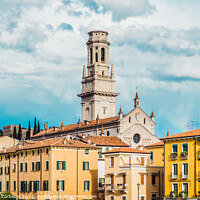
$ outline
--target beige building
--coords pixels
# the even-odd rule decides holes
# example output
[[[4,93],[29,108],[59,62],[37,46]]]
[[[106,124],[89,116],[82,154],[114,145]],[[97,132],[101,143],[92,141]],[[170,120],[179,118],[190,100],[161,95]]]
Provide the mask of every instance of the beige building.
[[[7,126],[3,126],[3,135],[6,136],[12,136],[14,131],[15,126],[16,127],[16,131],[18,135],[19,125],[5,125]],[[24,128],[22,128],[22,138],[25,138],[26,137],[26,133],[28,129]],[[32,128],[31,131],[31,135],[33,131],[33,130]]]
[[[0,162],[1,168],[3,168],[3,172],[0,176],[1,191],[9,190],[12,194],[19,195],[20,199],[62,199],[96,199],[98,192],[98,154],[99,148],[95,146],[64,138],[59,138],[55,139],[49,139],[25,145],[25,146],[20,145],[17,147],[13,147],[0,152],[0,156],[2,156],[2,160]],[[8,173],[4,173],[8,169],[9,167]]]
[[[19,142],[19,140],[11,138],[12,137],[6,136],[1,136],[0,139],[0,150],[6,149],[12,147],[16,146]]]

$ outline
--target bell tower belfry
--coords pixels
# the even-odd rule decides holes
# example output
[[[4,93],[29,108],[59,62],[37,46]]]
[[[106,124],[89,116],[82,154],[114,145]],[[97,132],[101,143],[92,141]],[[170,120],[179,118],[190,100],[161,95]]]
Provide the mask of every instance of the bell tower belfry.
[[[119,95],[118,93],[115,93],[115,89],[114,68],[112,64],[110,69],[109,62],[109,48],[110,42],[109,44],[107,37],[109,32],[101,31],[92,31],[87,34],[89,34],[89,38],[86,44],[87,44],[88,55],[88,59],[87,70],[85,66],[83,66],[82,87],[82,93],[78,95],[81,99],[82,111],[82,121],[91,121],[96,119],[97,115],[99,115],[100,119],[115,116],[115,97]]]

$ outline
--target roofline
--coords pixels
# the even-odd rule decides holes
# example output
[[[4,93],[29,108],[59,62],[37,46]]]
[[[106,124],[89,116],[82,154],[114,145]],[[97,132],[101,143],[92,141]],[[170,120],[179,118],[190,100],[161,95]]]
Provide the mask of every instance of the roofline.
[[[147,146],[143,146],[146,148],[157,147],[161,147],[165,145],[163,144],[161,145],[157,145]]]
[[[149,152],[131,152],[121,151],[118,151],[114,152],[104,152],[101,154],[112,154],[121,153],[134,154],[152,154]],[[111,151],[112,151],[112,150],[111,149]]]
[[[161,138],[159,139],[163,141],[170,140],[177,139],[181,138],[179,139],[186,138],[196,138],[200,137],[200,133],[199,135],[192,136],[188,136],[176,137],[172,137],[166,138],[168,137]]]

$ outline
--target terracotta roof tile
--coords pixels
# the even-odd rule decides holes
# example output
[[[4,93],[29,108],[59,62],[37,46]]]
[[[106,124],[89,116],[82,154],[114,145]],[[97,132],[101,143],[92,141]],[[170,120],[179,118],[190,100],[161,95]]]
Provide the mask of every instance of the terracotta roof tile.
[[[114,153],[138,153],[145,154],[149,154],[151,153],[145,150],[142,150],[130,148],[124,147],[119,147],[121,148],[114,149],[103,153],[103,154]]]
[[[164,142],[162,141],[155,143],[145,146],[145,147],[149,148],[148,147],[160,146],[163,146],[164,144]]]
[[[109,146],[128,147],[130,146],[122,141],[121,140],[120,138],[113,136],[89,136],[90,141],[91,143],[95,143],[98,146]],[[87,142],[88,138],[85,138],[80,141]]]
[[[81,128],[79,129],[89,127],[97,124],[97,123],[95,119],[88,124],[83,123],[85,122],[80,123],[80,124],[80,128],[78,122],[77,124],[75,124],[67,125],[62,128],[62,132],[72,130],[74,129]],[[42,136],[48,134],[57,133],[61,132],[61,127],[57,127],[56,129],[54,128],[48,129],[46,134],[44,130],[33,136],[31,137],[33,138],[38,136]],[[113,116],[115,117],[111,117],[97,120],[100,122],[98,124],[104,124],[114,122],[119,120],[119,116]]]
[[[168,136],[166,137],[161,138],[161,140],[169,139],[176,138],[190,137],[195,136],[200,136],[200,129],[198,129],[190,131],[177,134]]]

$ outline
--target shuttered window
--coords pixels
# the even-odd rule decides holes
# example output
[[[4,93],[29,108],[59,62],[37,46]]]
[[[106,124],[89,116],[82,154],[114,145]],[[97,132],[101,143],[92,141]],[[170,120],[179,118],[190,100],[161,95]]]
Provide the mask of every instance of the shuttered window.
[[[27,181],[21,181],[21,191],[23,192],[27,191]]]
[[[43,183],[43,189],[44,191],[48,191],[49,190],[48,186],[49,188],[48,184],[49,186],[49,181],[48,180],[44,180]]]
[[[83,162],[83,170],[89,170],[89,162]]]
[[[87,154],[89,154],[89,149],[85,149],[84,153]]]
[[[110,162],[110,166],[113,167],[114,167],[114,157],[109,158],[111,159]]]
[[[49,161],[46,161],[46,165],[45,169],[48,170],[49,170]]]
[[[39,171],[40,169],[40,162],[36,162],[36,171]]]
[[[27,165],[27,163],[25,163],[25,171],[27,171],[28,170]]]
[[[29,181],[29,191],[32,191],[33,190],[33,186],[32,181]]]
[[[90,188],[89,184],[90,186],[90,182],[88,181],[84,181],[84,191],[89,191],[89,186]]]
[[[34,162],[32,162],[32,171],[34,171]]]
[[[23,170],[23,163],[20,163],[20,172],[24,171]]]
[[[144,175],[141,175],[141,185],[144,185]]]
[[[131,162],[132,158],[130,156],[129,158],[129,165],[131,165]]]
[[[99,158],[102,158],[102,150],[103,149],[99,150]]]
[[[13,191],[16,191],[16,181],[13,181]]]
[[[64,180],[57,180],[57,191],[64,191]]]
[[[57,161],[57,170],[65,170],[65,161]]]
[[[141,160],[141,165],[144,166],[144,157],[142,157]]]

